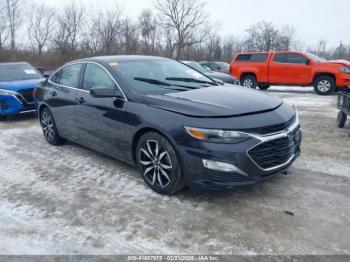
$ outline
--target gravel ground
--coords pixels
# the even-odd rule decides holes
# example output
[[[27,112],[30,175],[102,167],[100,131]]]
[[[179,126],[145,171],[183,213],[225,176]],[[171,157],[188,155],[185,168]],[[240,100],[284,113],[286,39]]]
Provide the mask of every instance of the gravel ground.
[[[279,87],[270,91],[288,102],[296,105],[300,113],[304,134],[303,153],[291,169],[289,176],[280,176],[256,186],[215,193],[198,193],[184,191],[172,197],[166,197],[155,194],[144,185],[135,168],[74,144],[67,144],[61,147],[52,147],[45,142],[37,121],[34,117],[25,116],[0,123],[0,254],[42,255],[47,254],[92,254],[96,255],[129,254],[234,254],[249,255],[260,254],[271,255],[350,254],[350,165],[349,161],[350,147],[349,128],[343,130],[336,128],[336,97],[320,97],[311,92],[303,93]]]

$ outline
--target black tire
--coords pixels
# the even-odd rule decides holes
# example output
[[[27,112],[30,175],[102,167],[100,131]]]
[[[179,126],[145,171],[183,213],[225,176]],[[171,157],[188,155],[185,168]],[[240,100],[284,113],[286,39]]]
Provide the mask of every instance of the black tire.
[[[265,90],[269,89],[271,85],[267,84],[259,84],[258,86],[260,90]]]
[[[154,132],[150,132],[145,134],[139,139],[135,154],[139,171],[145,182],[152,190],[160,194],[167,195],[172,195],[184,188],[186,184],[182,172],[182,168],[175,150],[174,148],[166,138],[159,134]],[[158,150],[156,149],[158,144]]]
[[[241,86],[249,88],[256,89],[258,85],[256,78],[254,75],[247,75],[245,76],[240,80]]]
[[[61,137],[60,136],[57,129],[54,119],[49,109],[45,108],[41,111],[40,116],[40,122],[44,136],[47,142],[52,145],[59,146],[57,145],[62,145],[66,140]]]
[[[337,87],[336,88],[336,83],[334,78],[330,76],[321,76],[317,78],[314,84],[314,89],[317,94],[322,95],[329,95],[334,93]]]
[[[7,116],[3,115],[0,115],[0,121],[6,121],[7,120]]]
[[[341,111],[339,111],[337,118],[337,126],[340,128],[344,128],[347,120],[347,115]]]

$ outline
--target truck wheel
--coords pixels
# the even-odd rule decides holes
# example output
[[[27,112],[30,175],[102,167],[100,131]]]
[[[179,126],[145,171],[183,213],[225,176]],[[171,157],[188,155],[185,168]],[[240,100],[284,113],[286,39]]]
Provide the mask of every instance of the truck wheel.
[[[336,84],[334,78],[329,76],[322,76],[317,78],[314,84],[314,88],[316,93],[320,95],[329,95],[335,92],[336,88]]]
[[[270,85],[268,84],[259,84],[258,86],[260,90],[266,90],[270,88]]]
[[[341,111],[339,111],[337,118],[337,126],[340,128],[344,128],[347,120],[347,115]]]
[[[243,77],[240,82],[243,87],[252,88],[252,89],[256,89],[258,84],[255,76],[251,75],[247,75]]]

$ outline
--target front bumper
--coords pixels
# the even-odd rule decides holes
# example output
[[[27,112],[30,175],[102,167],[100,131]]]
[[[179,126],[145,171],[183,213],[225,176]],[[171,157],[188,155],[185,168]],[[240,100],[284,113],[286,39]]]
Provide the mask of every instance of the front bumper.
[[[31,112],[35,112],[35,107],[34,103],[30,103],[26,102],[20,94],[16,95],[0,95],[0,115],[6,116],[9,115],[13,115]]]
[[[298,119],[293,125],[283,132],[276,134],[265,136],[253,136],[253,138],[239,144],[220,144],[204,142],[198,147],[178,146],[177,150],[180,156],[185,176],[190,187],[208,190],[216,190],[227,189],[239,186],[245,186],[255,184],[282,173],[288,169],[300,155],[301,150],[302,132],[299,125]],[[211,170],[204,167],[203,163],[203,159],[211,160],[229,164],[237,167],[238,172],[223,172]],[[253,156],[252,151],[262,145],[270,146],[270,144],[276,146],[276,150],[262,147],[263,150],[274,150],[273,155],[275,156],[268,162],[265,158],[272,152],[262,151],[262,155]],[[285,155],[287,156],[283,162],[278,162],[279,155]],[[277,144],[281,139],[289,143]],[[266,166],[270,163],[273,166]]]

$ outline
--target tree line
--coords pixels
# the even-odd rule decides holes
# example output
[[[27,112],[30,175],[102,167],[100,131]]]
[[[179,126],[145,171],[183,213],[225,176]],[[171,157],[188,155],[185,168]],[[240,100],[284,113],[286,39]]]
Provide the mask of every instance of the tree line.
[[[152,9],[144,9],[136,19],[131,19],[125,15],[122,8],[116,4],[111,9],[95,8],[89,8],[74,0],[64,5],[61,9],[56,10],[45,4],[29,3],[24,0],[0,0],[0,61],[16,61],[23,60],[28,61],[38,66],[55,67],[68,61],[88,56],[134,54],[155,55],[187,60],[215,60],[230,61],[235,53],[247,51],[262,51],[299,50],[306,49],[327,59],[350,59],[350,46],[341,42],[338,47],[330,48],[325,40],[320,40],[318,44],[313,46],[308,46],[297,38],[297,31],[291,26],[287,25],[280,27],[266,21],[262,21],[247,28],[245,37],[225,36],[220,36],[220,26],[212,22],[205,10],[205,3],[200,0],[155,0]]]

